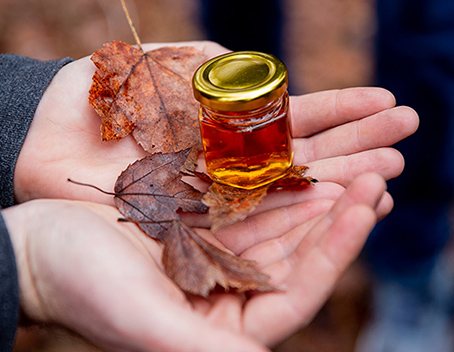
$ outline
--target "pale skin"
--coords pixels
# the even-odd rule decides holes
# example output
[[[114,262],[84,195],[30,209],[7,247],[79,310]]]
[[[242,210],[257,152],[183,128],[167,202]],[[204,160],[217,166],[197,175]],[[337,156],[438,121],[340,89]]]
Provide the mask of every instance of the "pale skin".
[[[206,216],[192,216],[187,219],[199,233],[238,255],[257,261],[259,269],[271,275],[272,283],[283,291],[247,295],[231,293],[215,293],[207,300],[183,294],[162,272],[160,262],[161,244],[146,236],[133,224],[116,222],[121,213],[111,206],[112,198],[93,190],[67,183],[68,177],[112,190],[114,182],[122,170],[145,154],[130,136],[118,142],[101,143],[100,138],[100,120],[86,101],[94,67],[87,58],[68,65],[57,74],[43,97],[19,158],[14,179],[16,200],[22,204],[2,211],[11,235],[18,264],[22,309],[29,318],[38,322],[59,324],[80,334],[102,348],[111,351],[265,351],[308,323],[329,296],[339,278],[357,256],[374,224],[392,209],[392,198],[386,191],[385,180],[400,175],[404,164],[401,154],[388,146],[413,133],[418,125],[418,117],[411,108],[395,106],[393,95],[383,89],[359,88],[324,92],[291,98],[295,163],[310,166],[310,175],[321,181],[314,187],[301,191],[272,192],[254,214],[242,222],[220,230],[215,239],[205,228],[208,224]],[[226,51],[215,43],[192,43],[211,56]],[[65,198],[81,200],[33,200],[39,198]],[[157,45],[145,45],[146,50],[157,47]]]

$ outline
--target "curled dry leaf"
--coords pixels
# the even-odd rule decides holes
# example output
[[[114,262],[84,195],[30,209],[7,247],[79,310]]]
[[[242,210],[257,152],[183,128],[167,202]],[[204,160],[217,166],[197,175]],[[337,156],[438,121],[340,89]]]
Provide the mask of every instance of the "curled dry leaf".
[[[203,203],[209,207],[210,220],[212,221],[211,230],[214,232],[221,228],[243,220],[257,207],[266,195],[269,186],[266,186],[250,190],[241,189],[217,183],[213,183],[202,199]]]
[[[167,275],[185,291],[206,297],[217,284],[227,290],[234,288],[241,292],[251,290],[270,291],[276,289],[268,283],[269,277],[254,268],[255,263],[226,253],[203,239],[182,222],[174,221],[167,232],[162,260]]]
[[[138,223],[145,232],[155,239],[163,240],[171,221],[180,219],[177,211],[205,213],[207,208],[201,201],[203,194],[182,180],[181,171],[190,151],[190,149],[174,153],[162,154],[157,153],[139,160],[132,164],[118,177],[115,187],[115,203],[117,207],[124,216]]]
[[[184,291],[206,297],[215,286],[219,285],[228,290],[233,288],[239,291],[254,290],[273,290],[272,286],[268,284],[269,277],[253,268],[254,263],[227,253],[206,242],[181,221],[178,211],[203,213],[207,211],[207,207],[201,201],[203,194],[183,181],[181,173],[190,149],[176,153],[165,154],[157,153],[137,161],[129,166],[118,178],[115,187],[115,204],[122,214],[129,220],[136,223],[149,236],[164,243],[163,262],[164,269],[168,276]]]
[[[198,105],[193,97],[191,79],[193,72],[206,58],[202,52],[192,47],[164,47],[153,51],[145,52],[120,41],[112,41],[93,54],[91,58],[97,68],[90,91],[89,101],[102,118],[102,140],[120,139],[132,132],[135,139],[147,152],[153,153],[158,152],[169,153],[191,148],[201,149],[201,142],[198,124]]]
[[[251,190],[241,189],[213,182],[208,191],[201,200],[209,207],[209,215],[212,222],[211,230],[215,232],[221,228],[243,220],[259,205],[266,195],[269,189],[276,189],[294,187],[304,187],[319,182],[310,176],[305,176],[306,171],[308,170],[308,166],[293,166],[283,178],[279,179],[268,185]],[[193,174],[206,181],[208,176],[194,171]]]
[[[268,284],[269,277],[255,270],[252,262],[241,259],[222,251],[204,240],[181,221],[177,211],[204,213],[209,205],[214,230],[245,218],[252,212],[265,196],[269,188],[295,187],[315,183],[314,179],[304,176],[307,167],[294,167],[287,176],[268,186],[253,190],[246,191],[214,183],[202,201],[203,194],[182,180],[182,169],[194,171],[193,164],[201,147],[201,141],[198,123],[198,105],[192,95],[191,78],[194,71],[206,58],[203,53],[192,47],[165,47],[146,53],[120,41],[113,41],[94,53],[91,58],[97,68],[94,75],[89,97],[89,101],[102,119],[102,140],[118,140],[131,133],[137,142],[151,155],[132,164],[118,177],[115,187],[115,204],[126,218],[138,224],[146,234],[164,243],[163,263],[166,272],[184,291],[205,296],[218,284],[226,289],[234,288],[240,291],[253,290],[267,291],[275,289]]]
[[[318,182],[318,180],[310,176],[305,176],[306,172],[310,169],[306,166],[296,166],[294,165],[289,171],[286,176],[273,182],[270,186],[270,188],[286,188],[303,187],[307,186],[312,185]]]

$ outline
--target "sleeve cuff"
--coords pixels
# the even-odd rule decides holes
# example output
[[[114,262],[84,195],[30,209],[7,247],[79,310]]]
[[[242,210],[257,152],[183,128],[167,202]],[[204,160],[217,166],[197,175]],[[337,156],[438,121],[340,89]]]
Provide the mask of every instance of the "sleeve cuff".
[[[13,183],[14,171],[17,160],[36,110],[44,92],[55,75],[63,66],[73,60],[69,58],[45,62],[10,54],[0,55],[0,98],[0,206],[4,208],[14,204],[14,196]]]
[[[15,257],[11,241],[6,225],[0,211],[0,351],[11,351],[13,346],[19,317],[19,298],[18,277]]]

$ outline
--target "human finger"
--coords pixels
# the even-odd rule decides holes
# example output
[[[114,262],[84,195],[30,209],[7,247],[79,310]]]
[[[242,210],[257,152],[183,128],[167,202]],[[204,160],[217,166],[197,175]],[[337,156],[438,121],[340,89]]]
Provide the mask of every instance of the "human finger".
[[[250,314],[246,314],[244,321],[248,333],[264,343],[273,346],[310,322],[329,297],[336,283],[352,260],[357,257],[359,249],[363,246],[365,239],[375,223],[375,216],[373,210],[364,205],[355,205],[342,212],[326,233],[331,238],[333,243],[329,247],[330,252],[326,253],[324,248],[316,247],[307,253],[304,260],[294,264],[292,273],[288,278],[282,292],[276,292],[265,295],[257,294],[249,302],[246,308]],[[340,258],[345,261],[340,265]],[[336,235],[336,244],[333,236]]]
[[[242,221],[219,230],[216,234],[216,238],[227,248],[236,254],[239,255],[249,248],[257,246],[260,242],[266,242],[272,239],[279,239],[296,228],[306,223],[318,215],[328,210],[334,200],[323,199],[308,201],[274,209],[249,217]]]
[[[221,240],[234,237],[234,238],[241,237],[246,232],[251,230],[251,226],[248,222],[256,215],[262,213],[281,207],[289,206],[294,204],[317,199],[336,199],[344,191],[344,187],[336,183],[330,182],[319,182],[314,185],[303,187],[276,189],[269,189],[265,198],[249,216],[246,220],[235,224],[227,227],[215,233]],[[180,215],[185,223],[192,227],[209,228],[212,223],[208,215],[203,215],[192,213],[182,213]],[[202,188],[198,186],[196,187],[204,193],[208,190],[206,186]],[[191,182],[192,185],[197,184],[196,182]],[[185,181],[190,182],[186,179]]]
[[[225,245],[235,248],[241,248],[245,250],[237,253],[247,258],[255,258],[259,256],[267,260],[261,261],[260,265],[271,265],[271,263],[277,262],[289,256],[292,252],[304,238],[306,235],[323,215],[324,211],[327,211],[333,203],[326,200],[316,202],[319,209],[317,216],[314,208],[307,217],[303,216],[304,212],[300,212],[298,217],[302,220],[298,226],[290,227],[288,223],[278,223],[282,226],[276,226],[275,230],[272,226],[267,226],[267,231],[262,232],[253,239],[256,241],[251,241],[246,245],[244,240],[234,243],[229,242]],[[389,193],[385,192],[381,200],[379,201],[375,211],[377,219],[385,217],[391,210],[393,206],[393,201]],[[299,214],[295,210],[295,218]],[[310,242],[306,242],[306,245],[310,245]]]
[[[386,179],[390,179],[399,176],[403,170],[405,162],[403,157],[400,152],[392,148],[380,148],[347,155],[340,156],[304,163],[309,169],[307,173],[321,182],[335,182],[345,187],[356,177],[361,174],[367,172],[376,172]]]
[[[359,87],[339,90],[331,90],[291,97],[290,105],[291,111],[291,116],[292,134],[294,138],[307,137],[336,126],[372,115],[395,106],[395,97],[388,91],[381,88],[368,88]]]
[[[367,175],[356,181],[345,195],[335,206],[312,227],[293,253],[287,258],[263,269],[270,274],[275,282],[284,291],[266,294],[257,294],[246,304],[245,326],[249,333],[268,344],[274,344],[303,325],[309,322],[329,296],[336,282],[348,266],[357,256],[376,221],[375,207],[384,191],[383,180],[376,176]],[[369,192],[364,192],[364,188],[369,188]],[[263,256],[254,258],[264,260]]]
[[[281,227],[283,227],[283,231],[276,230],[274,234],[270,234],[269,237],[260,242],[258,241],[247,249],[242,255],[250,259],[260,257],[260,267],[269,266],[290,256],[293,251],[304,240],[304,247],[309,249],[322,231],[323,230],[311,230],[318,221],[317,225],[320,229],[321,224],[326,224],[326,213],[321,211],[311,217],[307,217],[305,221],[301,221],[297,226],[287,227],[281,223]],[[358,199],[351,197],[352,191],[350,190],[332,207],[334,202],[327,203],[324,210],[329,213],[331,217],[336,217],[336,209],[343,209],[353,204],[360,203],[368,203],[374,209],[377,219],[381,218],[388,214],[394,204],[391,197],[384,189],[384,184],[377,184],[376,193],[381,194],[381,198],[370,198],[374,201],[366,199],[370,192],[367,192]],[[292,215],[296,218],[305,218],[305,209],[295,209],[295,214]],[[310,231],[313,231],[312,239],[305,239],[306,234]]]
[[[382,147],[391,146],[406,137],[412,134],[417,130],[419,122],[418,116],[414,110],[410,108],[401,106],[396,108],[385,110],[370,116],[341,125],[327,130],[306,139],[294,139],[295,157],[299,160],[312,161],[342,155],[348,155],[366,150]]]

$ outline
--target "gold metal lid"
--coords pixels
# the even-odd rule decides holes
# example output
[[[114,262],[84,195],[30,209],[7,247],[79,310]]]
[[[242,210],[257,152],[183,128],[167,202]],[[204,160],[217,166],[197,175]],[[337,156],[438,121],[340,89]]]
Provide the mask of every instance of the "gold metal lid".
[[[250,51],[242,51],[221,55],[206,62],[198,68],[193,77],[193,88],[195,98],[201,103],[215,110],[228,111],[239,111],[252,110],[264,106],[269,102],[280,97],[286,91],[288,84],[288,74],[284,63],[273,55]]]

